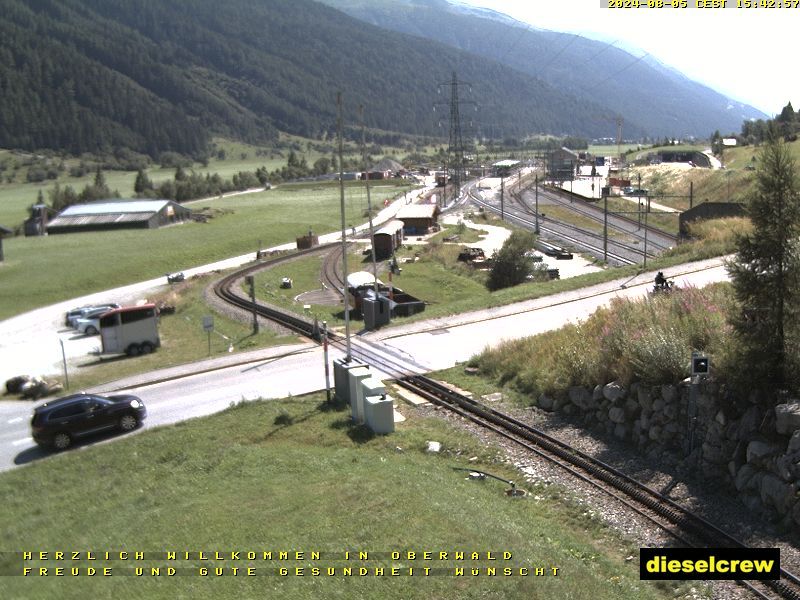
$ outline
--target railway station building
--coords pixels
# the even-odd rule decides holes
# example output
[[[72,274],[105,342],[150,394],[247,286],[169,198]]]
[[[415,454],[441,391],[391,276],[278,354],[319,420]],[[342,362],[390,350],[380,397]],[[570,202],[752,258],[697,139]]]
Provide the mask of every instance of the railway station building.
[[[580,157],[577,153],[564,147],[560,149],[552,152],[547,156],[547,178],[553,180],[561,181],[566,180],[571,180],[576,169],[580,162]]]

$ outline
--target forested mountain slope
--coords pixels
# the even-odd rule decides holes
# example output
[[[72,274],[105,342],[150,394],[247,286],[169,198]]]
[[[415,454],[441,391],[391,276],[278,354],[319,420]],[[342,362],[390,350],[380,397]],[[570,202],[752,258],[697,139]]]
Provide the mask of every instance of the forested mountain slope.
[[[124,147],[154,155],[169,149],[197,156],[205,151],[210,134],[221,134],[257,144],[274,138],[278,130],[310,137],[332,133],[336,120],[336,91],[343,91],[346,123],[357,123],[357,105],[364,104],[366,127],[387,131],[448,136],[448,106],[432,110],[435,103],[449,101],[449,87],[437,96],[438,83],[450,81],[453,71],[472,84],[472,94],[460,91],[481,109],[463,119],[467,131],[470,119],[490,125],[506,136],[536,132],[593,136],[610,134],[613,112],[560,91],[527,74],[442,44],[371,26],[324,5],[305,0],[0,0],[0,147],[29,149],[56,148],[78,153]]]
[[[371,24],[437,41],[504,64],[538,78],[564,93],[572,95],[582,101],[601,105],[611,112],[622,114],[626,123],[636,123],[654,137],[691,135],[706,137],[716,130],[728,132],[739,131],[744,120],[766,118],[761,111],[730,99],[641,53],[635,56],[610,44],[574,35],[541,29],[521,23],[496,12],[441,0],[321,0]],[[635,137],[635,130],[625,126],[625,137]],[[697,60],[710,60],[699,47]],[[676,38],[676,43],[690,43]]]

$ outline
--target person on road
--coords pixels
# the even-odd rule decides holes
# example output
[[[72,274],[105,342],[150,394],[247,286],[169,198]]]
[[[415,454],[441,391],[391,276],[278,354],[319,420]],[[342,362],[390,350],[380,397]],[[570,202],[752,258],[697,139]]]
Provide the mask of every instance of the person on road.
[[[658,289],[665,289],[667,286],[667,281],[663,273],[664,272],[659,271],[655,278],[655,287]]]

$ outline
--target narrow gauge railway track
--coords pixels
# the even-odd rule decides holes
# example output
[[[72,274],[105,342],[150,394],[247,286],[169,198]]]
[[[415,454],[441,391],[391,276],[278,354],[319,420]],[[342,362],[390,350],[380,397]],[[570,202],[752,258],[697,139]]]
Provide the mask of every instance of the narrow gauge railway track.
[[[444,385],[420,373],[422,369],[407,357],[400,357],[363,338],[352,339],[351,356],[384,372],[401,386],[482,426],[487,428],[566,470],[579,479],[602,490],[655,524],[686,546],[745,548],[744,544],[701,517],[682,507],[669,498],[638,482],[611,466],[569,446],[530,425],[451,390]],[[215,286],[216,293],[224,300],[251,311],[254,303],[237,292],[237,281],[258,270],[275,266],[304,254],[331,249],[332,244],[295,253],[248,267],[223,278]],[[776,581],[738,581],[758,597],[767,600],[774,598],[771,591],[788,600],[800,600],[800,577],[781,568],[781,579]],[[255,302],[257,313],[309,338],[320,340],[313,323],[300,316]],[[329,338],[331,344],[342,350],[345,346],[345,339],[333,333]]]
[[[493,431],[566,470],[579,479],[609,494],[674,537],[686,547],[713,547],[746,548],[745,544],[651,488],[631,478],[612,466],[567,445],[537,428],[457,393],[440,383],[423,376],[414,376],[399,380],[398,384],[438,405],[448,408],[461,416]],[[781,598],[800,600],[800,577],[782,568],[780,580],[759,582],[737,581],[760,598],[772,598],[766,588],[778,593]]]
[[[677,243],[677,238],[651,225],[645,226],[636,219],[616,213],[608,213],[608,227],[644,242],[644,229],[648,231],[648,246],[652,245],[654,249],[661,251],[667,250]],[[547,200],[561,206],[567,207],[571,210],[600,224],[604,223],[604,212],[599,206],[577,198],[570,200],[563,198],[557,191],[544,188],[540,192]],[[522,193],[514,195],[530,214],[535,214],[529,203],[524,198],[525,189]]]
[[[253,303],[239,288],[239,283],[244,277],[265,269],[271,268],[301,257],[332,250],[336,247],[337,243],[331,243],[293,252],[285,255],[249,265],[222,278],[214,286],[214,293],[225,302],[242,309],[253,311]],[[313,324],[302,317],[286,311],[256,302],[256,312],[261,316],[277,323],[296,333],[310,337],[314,335]]]
[[[342,267],[341,268],[342,251],[341,244],[338,243],[326,253],[323,259],[322,272],[323,285],[335,290],[339,295],[343,297],[345,284]]]

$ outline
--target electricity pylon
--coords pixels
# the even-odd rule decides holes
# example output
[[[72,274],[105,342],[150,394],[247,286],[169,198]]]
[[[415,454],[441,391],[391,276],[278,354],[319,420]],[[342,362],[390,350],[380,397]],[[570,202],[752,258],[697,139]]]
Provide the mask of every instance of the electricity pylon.
[[[452,181],[454,186],[456,198],[460,192],[461,186],[466,181],[464,149],[461,127],[460,104],[471,104],[477,106],[474,102],[459,100],[458,87],[462,85],[470,85],[465,82],[458,80],[454,70],[451,82],[439,83],[439,94],[442,87],[450,85],[451,95],[449,104],[450,116],[448,154],[448,162],[447,169],[452,175]],[[446,103],[437,103],[437,105],[446,105]]]

